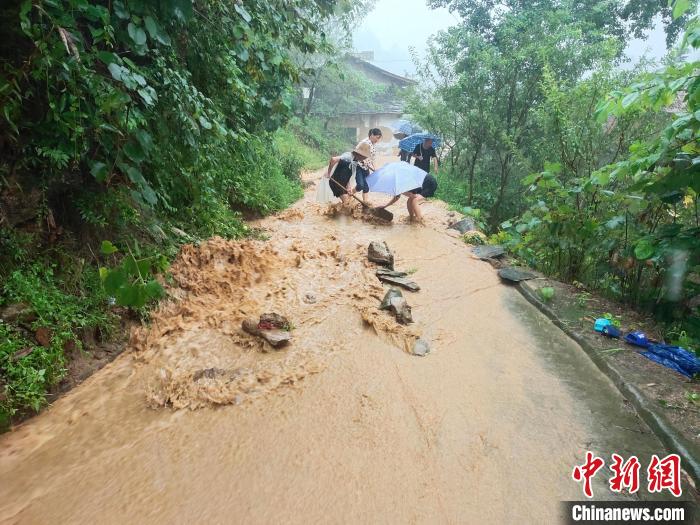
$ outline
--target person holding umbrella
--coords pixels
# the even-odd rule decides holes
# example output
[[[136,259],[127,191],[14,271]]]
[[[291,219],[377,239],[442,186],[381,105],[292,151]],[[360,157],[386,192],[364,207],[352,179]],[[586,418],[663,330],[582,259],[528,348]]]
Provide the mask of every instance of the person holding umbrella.
[[[431,158],[434,161],[435,175],[438,175],[438,160],[437,155],[433,146],[433,138],[426,137],[421,144],[416,145],[412,153],[414,159],[414,165],[430,174]]]
[[[423,216],[419,206],[424,203],[426,199],[434,196],[437,189],[437,180],[431,175],[427,175],[421,186],[393,197],[387,204],[377,207],[381,209],[385,209],[399,200],[402,194],[407,197],[407,209],[410,221],[423,223]]]
[[[413,165],[400,162],[396,162],[387,165],[374,173],[367,179],[371,191],[385,193],[395,196],[388,203],[378,208],[384,209],[398,201],[401,195],[408,197],[407,208],[411,220],[422,221],[423,217],[419,207],[427,198],[432,197],[437,189],[437,183],[436,179],[421,169]]]
[[[401,140],[406,138],[411,135],[418,133],[421,131],[417,126],[407,121],[398,121],[399,125],[394,135],[397,140]],[[401,161],[405,162],[409,162],[411,157],[411,152],[406,150],[402,148],[399,148],[399,153],[398,155]]]

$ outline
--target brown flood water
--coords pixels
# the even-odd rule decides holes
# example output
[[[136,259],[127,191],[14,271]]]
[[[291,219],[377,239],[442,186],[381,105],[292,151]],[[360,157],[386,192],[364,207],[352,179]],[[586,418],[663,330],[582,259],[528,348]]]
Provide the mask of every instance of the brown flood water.
[[[589,448],[607,456],[613,451],[645,457],[664,450],[580,349],[509,288],[502,286],[492,267],[469,256],[468,247],[447,233],[448,214],[442,203],[426,203],[427,226],[404,224],[405,209],[394,207],[396,219],[392,226],[379,226],[341,214],[331,217],[314,200],[314,187],[292,210],[260,222],[270,235],[269,241],[230,242],[219,239],[184,249],[173,267],[176,298],[155,312],[151,327],[133,333],[130,350],[43,413],[0,439],[0,523],[479,523],[557,523],[560,500],[582,499],[580,488],[571,481],[571,471]],[[416,323],[407,329],[375,309],[384,292],[365,256],[370,240],[386,240],[396,255],[398,269],[412,270],[423,291],[407,295]],[[279,352],[262,353],[260,344],[239,330],[242,319],[268,311],[283,313],[295,323],[293,345]],[[433,352],[424,359],[404,352],[419,335],[431,342]],[[598,493],[610,499],[601,482]]]

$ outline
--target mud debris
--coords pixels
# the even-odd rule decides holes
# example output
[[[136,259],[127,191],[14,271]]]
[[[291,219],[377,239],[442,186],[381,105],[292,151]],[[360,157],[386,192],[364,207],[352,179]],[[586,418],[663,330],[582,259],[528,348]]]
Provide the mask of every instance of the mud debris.
[[[193,381],[197,382],[198,381],[204,378],[209,379],[215,379],[216,377],[225,375],[226,371],[221,369],[215,368],[208,368],[210,369],[199,370],[193,374]]]

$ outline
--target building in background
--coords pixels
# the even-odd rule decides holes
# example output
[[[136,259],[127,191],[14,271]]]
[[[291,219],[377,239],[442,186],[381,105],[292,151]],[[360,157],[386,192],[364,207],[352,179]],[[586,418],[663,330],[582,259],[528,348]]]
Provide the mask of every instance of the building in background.
[[[369,130],[373,128],[380,128],[383,133],[382,141],[376,145],[381,153],[390,153],[392,148],[397,146],[398,142],[393,136],[393,130],[396,122],[404,117],[404,104],[402,96],[402,92],[409,87],[417,83],[413,80],[397,75],[371,64],[368,60],[372,59],[371,52],[364,52],[346,56],[345,61],[349,66],[375,83],[385,88],[377,98],[364,104],[359,104],[350,111],[338,114],[336,124],[346,129],[349,137],[354,136],[357,141],[367,137]]]

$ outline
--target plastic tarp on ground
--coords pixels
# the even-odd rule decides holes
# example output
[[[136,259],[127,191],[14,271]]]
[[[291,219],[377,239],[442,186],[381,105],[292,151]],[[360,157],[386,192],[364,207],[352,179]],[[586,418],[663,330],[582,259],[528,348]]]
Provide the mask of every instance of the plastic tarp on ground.
[[[691,378],[700,372],[700,360],[692,353],[680,347],[660,344],[650,344],[645,352],[641,352],[641,355],[653,361],[677,372],[687,377]]]

